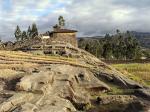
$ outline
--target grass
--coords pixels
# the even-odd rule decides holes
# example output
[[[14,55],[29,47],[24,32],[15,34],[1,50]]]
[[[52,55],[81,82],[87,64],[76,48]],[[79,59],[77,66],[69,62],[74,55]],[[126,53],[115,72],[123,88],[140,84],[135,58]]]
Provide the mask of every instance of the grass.
[[[131,79],[136,81],[140,83],[144,83],[148,85],[150,85],[150,63],[130,63],[128,64],[112,64],[113,68],[114,67],[121,72],[127,76]]]

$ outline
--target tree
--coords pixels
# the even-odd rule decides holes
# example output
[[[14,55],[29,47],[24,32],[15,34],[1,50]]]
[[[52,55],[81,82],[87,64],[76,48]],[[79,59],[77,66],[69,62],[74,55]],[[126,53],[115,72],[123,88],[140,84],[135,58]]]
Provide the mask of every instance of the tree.
[[[22,35],[22,39],[20,40],[24,40],[28,38],[27,37],[26,31],[23,31]]]
[[[107,33],[105,36],[105,38],[106,40],[111,38],[111,36]]]
[[[99,39],[83,39],[79,41],[79,47],[86,50],[87,51],[94,55],[98,57],[98,58],[103,57],[106,59],[117,59],[121,60],[132,59],[137,59],[141,58],[142,54],[140,45],[139,43],[131,32],[127,31],[128,32],[123,33],[119,31],[116,32],[119,32],[114,35],[105,34],[105,38]],[[149,54],[144,53],[148,56],[146,57],[149,57]]]
[[[119,34],[120,32],[119,28],[118,30],[117,28],[116,33]]]
[[[27,32],[27,37],[28,39],[32,37],[31,36],[32,31],[29,25]]]
[[[63,17],[64,16],[59,16],[58,20],[59,22],[59,26],[64,27],[65,25],[65,21]]]
[[[32,24],[31,37],[33,38],[37,36],[38,36],[38,31],[37,27],[35,23]]]
[[[85,50],[88,51],[90,50],[90,45],[87,43],[85,46]]]
[[[127,37],[125,41],[126,43],[127,48],[126,53],[127,58],[130,59],[136,59],[141,57],[142,55],[141,56],[142,52],[141,54],[141,48],[139,42],[135,39],[133,35],[130,34],[130,32],[127,32]]]
[[[103,50],[103,57],[106,59],[111,59],[113,55],[112,52],[112,45],[110,41],[108,41],[104,44],[103,48],[104,52]]]
[[[17,26],[14,34],[17,41],[21,40],[22,36],[22,33],[18,25]]]

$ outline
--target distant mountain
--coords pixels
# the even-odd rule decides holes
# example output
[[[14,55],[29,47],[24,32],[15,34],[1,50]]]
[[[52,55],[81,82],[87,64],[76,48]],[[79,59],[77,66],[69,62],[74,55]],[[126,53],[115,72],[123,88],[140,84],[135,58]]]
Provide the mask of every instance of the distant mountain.
[[[83,39],[88,40],[92,40],[90,39],[94,40],[92,39],[96,40],[99,39],[97,40],[104,38],[104,36],[94,36],[90,37],[78,37],[78,40]]]
[[[131,34],[135,36],[140,43],[142,47],[150,48],[150,32],[141,32],[131,31]]]

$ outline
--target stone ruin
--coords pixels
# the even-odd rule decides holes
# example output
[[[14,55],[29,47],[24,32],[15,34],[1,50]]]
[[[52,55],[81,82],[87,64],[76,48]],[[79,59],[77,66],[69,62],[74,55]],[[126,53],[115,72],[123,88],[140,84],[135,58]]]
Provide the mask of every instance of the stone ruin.
[[[56,24],[53,28],[53,31],[49,31],[45,33],[30,39],[26,39],[22,41],[12,42],[9,41],[4,43],[1,42],[0,45],[0,50],[19,50],[27,52],[30,52],[38,54],[50,54],[54,55],[69,56],[78,56],[79,52],[78,51],[78,45],[76,35],[76,30],[65,29],[64,26],[65,25],[64,20],[63,18],[59,19],[59,25]],[[62,22],[60,21],[63,20]]]

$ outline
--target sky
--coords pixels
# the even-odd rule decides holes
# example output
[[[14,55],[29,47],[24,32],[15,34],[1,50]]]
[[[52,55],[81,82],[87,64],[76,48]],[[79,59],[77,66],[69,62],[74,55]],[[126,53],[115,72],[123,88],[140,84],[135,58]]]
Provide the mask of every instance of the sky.
[[[13,40],[14,38],[14,32],[15,30],[17,25],[19,25],[22,32],[24,30],[26,31],[29,25],[33,24],[31,23],[36,23],[38,27],[40,33],[43,33],[47,31],[50,31],[53,25],[57,24],[58,16],[62,15],[66,21],[66,28],[74,29],[78,30],[78,36],[96,36],[103,35],[107,33],[113,33],[117,30],[115,29],[119,29],[122,31],[130,30],[134,31],[149,32],[150,30],[150,0],[0,0],[0,38],[3,40]]]

